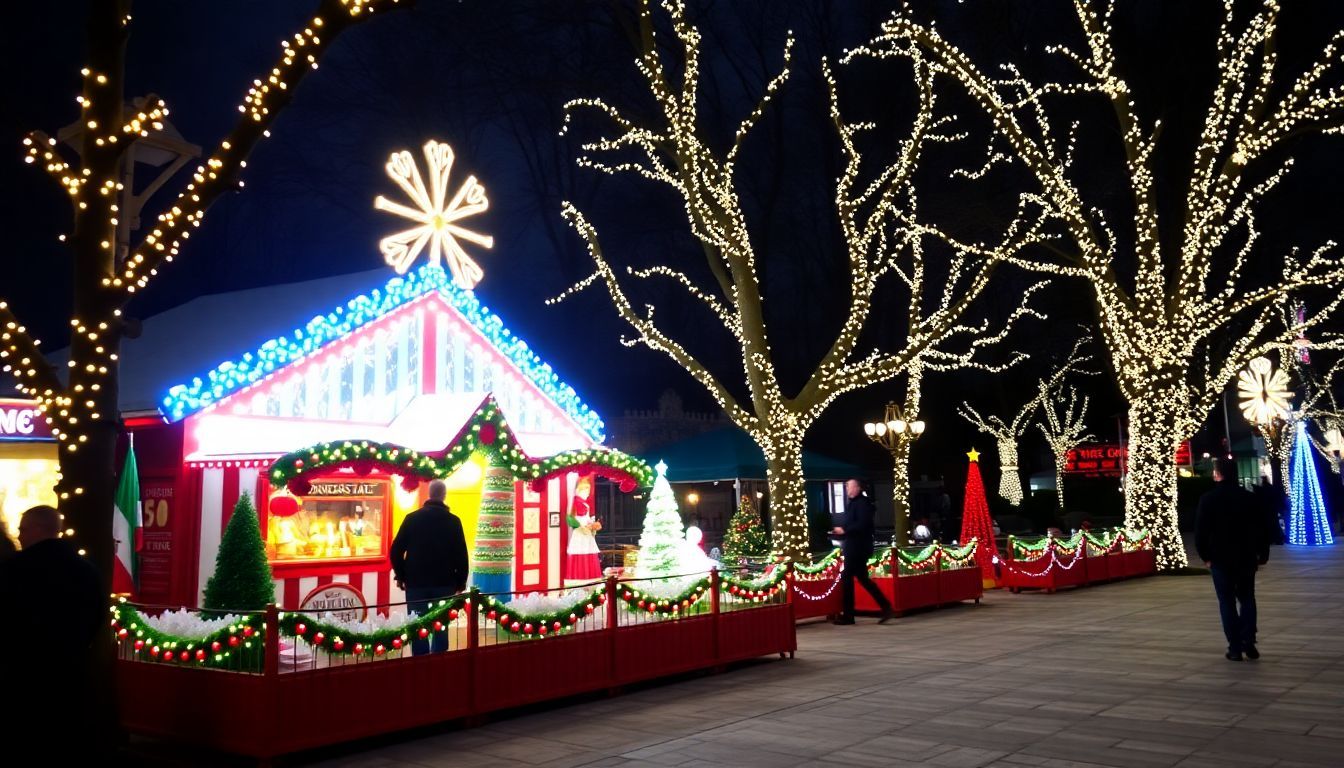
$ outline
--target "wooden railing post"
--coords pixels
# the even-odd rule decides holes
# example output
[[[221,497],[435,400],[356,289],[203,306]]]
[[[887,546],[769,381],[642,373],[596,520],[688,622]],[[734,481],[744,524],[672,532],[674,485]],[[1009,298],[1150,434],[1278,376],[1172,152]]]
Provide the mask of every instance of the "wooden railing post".
[[[264,634],[263,645],[264,653],[263,672],[264,676],[273,677],[278,675],[279,665],[280,636],[279,615],[278,607],[273,603],[267,606],[264,614],[263,627]]]
[[[713,636],[712,645],[713,659],[718,662],[721,657],[720,640],[721,587],[720,580],[720,575],[717,567],[712,567],[709,573],[711,604],[711,615]]]
[[[605,593],[606,599],[603,606],[607,632],[609,640],[610,677],[608,681],[609,693],[614,693],[621,682],[619,677],[618,640],[618,582],[616,574],[610,574],[605,581]]]

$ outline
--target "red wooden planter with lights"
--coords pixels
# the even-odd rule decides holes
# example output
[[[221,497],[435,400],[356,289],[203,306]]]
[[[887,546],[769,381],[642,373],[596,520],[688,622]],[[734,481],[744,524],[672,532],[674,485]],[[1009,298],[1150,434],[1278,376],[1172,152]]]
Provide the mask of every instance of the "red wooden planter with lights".
[[[1011,591],[1018,592],[1024,589],[1039,589],[1050,593],[1061,588],[1094,584],[1155,574],[1156,570],[1155,551],[1149,548],[1130,552],[1097,552],[1089,548],[1086,554],[1078,557],[1045,555],[1032,560],[1008,560],[1004,563],[1002,584]],[[1085,542],[1079,546],[1088,547]]]
[[[939,554],[933,557],[934,562],[925,573],[903,574],[898,577],[884,576],[874,576],[873,580],[891,604],[898,615],[923,608],[942,606],[969,600],[979,601],[983,594],[983,588],[978,567],[964,568],[943,568],[943,555]],[[856,589],[855,602],[856,611],[871,613],[879,611],[877,604],[866,591],[861,589]],[[899,565],[898,556],[893,550],[887,566],[889,572],[897,574]]]
[[[264,758],[619,686],[771,654],[790,655],[796,650],[793,605],[785,588],[773,602],[756,604],[724,601],[716,574],[711,578],[710,613],[683,618],[652,621],[619,608],[615,579],[607,581],[606,627],[552,638],[480,645],[476,613],[470,613],[466,647],[439,654],[352,663],[318,669],[280,672],[278,610],[271,608],[266,618],[264,670],[260,673],[243,673],[120,659],[116,665],[121,726],[131,732]],[[333,706],[356,703],[348,716],[332,717]]]

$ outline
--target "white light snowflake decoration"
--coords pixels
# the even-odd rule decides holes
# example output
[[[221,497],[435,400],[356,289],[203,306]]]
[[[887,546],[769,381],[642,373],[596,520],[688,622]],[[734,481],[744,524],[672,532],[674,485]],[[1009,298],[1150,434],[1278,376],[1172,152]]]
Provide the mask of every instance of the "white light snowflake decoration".
[[[1264,357],[1258,357],[1250,361],[1248,368],[1239,373],[1238,388],[1241,393],[1241,408],[1247,420],[1253,424],[1268,425],[1276,418],[1283,419],[1288,415],[1290,408],[1289,376],[1283,369],[1274,369],[1271,361]]]
[[[387,262],[400,274],[405,274],[425,247],[429,245],[428,264],[437,265],[444,259],[456,285],[470,290],[484,277],[480,265],[467,255],[457,240],[465,240],[486,248],[493,248],[493,238],[462,227],[456,222],[487,210],[489,204],[485,190],[474,175],[469,177],[445,204],[454,151],[447,143],[430,140],[423,147],[430,184],[427,190],[411,153],[405,150],[394,152],[385,167],[390,178],[405,191],[415,207],[391,201],[380,194],[374,201],[375,209],[393,213],[418,223],[416,227],[382,238],[379,247]]]

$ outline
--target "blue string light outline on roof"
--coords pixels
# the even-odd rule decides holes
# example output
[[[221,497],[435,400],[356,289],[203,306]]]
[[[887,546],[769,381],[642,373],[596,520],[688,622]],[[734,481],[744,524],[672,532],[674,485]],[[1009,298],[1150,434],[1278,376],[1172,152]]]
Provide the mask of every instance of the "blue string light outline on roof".
[[[604,424],[600,417],[581,400],[573,388],[561,381],[550,365],[538,358],[523,340],[510,332],[499,317],[482,304],[472,291],[459,289],[441,266],[426,265],[406,275],[392,278],[384,287],[356,297],[331,312],[316,317],[290,335],[274,338],[236,359],[223,362],[204,375],[170,388],[162,399],[163,414],[172,423],[219,403],[225,398],[316,352],[349,334],[428,293],[436,292],[468,323],[578,425],[594,442],[604,440]]]

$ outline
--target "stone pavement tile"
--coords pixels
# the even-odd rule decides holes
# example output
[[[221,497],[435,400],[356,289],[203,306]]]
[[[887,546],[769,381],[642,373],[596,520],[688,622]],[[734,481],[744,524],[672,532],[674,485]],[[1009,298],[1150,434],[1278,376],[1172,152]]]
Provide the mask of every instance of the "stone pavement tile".
[[[1344,739],[1344,725],[1318,725],[1309,730],[1309,735],[1316,737],[1330,738],[1335,739]],[[1344,744],[1340,746],[1344,749]]]
[[[907,760],[899,757],[871,754],[849,750],[844,750],[822,757],[819,764],[828,765],[859,766],[865,768],[927,768],[928,763]]]
[[[929,758],[925,762],[930,765],[944,766],[948,768],[981,768],[1008,754],[1007,751],[982,749],[959,746]]]

